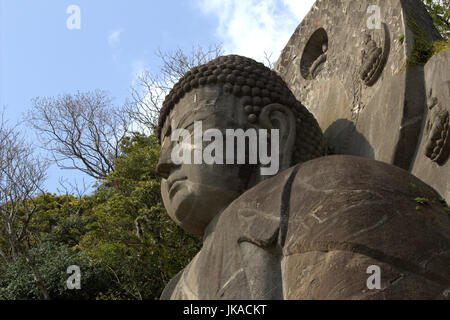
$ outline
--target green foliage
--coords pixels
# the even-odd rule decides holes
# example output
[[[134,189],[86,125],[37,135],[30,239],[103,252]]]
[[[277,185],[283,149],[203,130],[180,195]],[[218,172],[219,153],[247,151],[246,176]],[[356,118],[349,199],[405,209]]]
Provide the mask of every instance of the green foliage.
[[[450,40],[444,40],[442,41],[437,41],[433,43],[433,53],[436,54],[443,51],[448,50],[450,50]]]
[[[51,194],[43,194],[33,199],[39,208],[33,216],[30,225],[30,230],[39,241],[50,241],[56,243],[64,244],[70,246],[76,245],[85,231],[85,228],[91,219],[88,215],[89,209],[86,199],[82,199],[69,195],[58,196]]]
[[[45,242],[41,247],[32,250],[32,254],[36,256],[38,266],[45,283],[46,288],[53,299],[62,300],[74,299],[81,300],[88,299],[100,292],[108,290],[110,286],[108,279],[109,276],[102,266],[93,263],[84,253],[79,250],[75,250],[64,245],[59,246],[50,242]],[[10,265],[0,265],[0,299],[18,300],[31,299],[42,299],[41,295],[34,283],[33,276],[31,270],[26,263],[24,257],[21,256]],[[80,267],[82,273],[81,282],[81,286],[82,290],[68,290],[66,282],[70,274],[65,273],[69,265],[76,265]]]
[[[116,292],[109,292],[114,297],[118,296],[133,299],[158,299],[166,283],[187,264],[198,251],[201,244],[199,239],[184,232],[169,218],[161,203],[160,190],[160,180],[155,171],[159,156],[159,148],[157,136],[146,137],[142,135],[136,134],[122,143],[123,156],[115,162],[115,171],[108,176],[107,181],[91,198],[94,203],[91,213],[93,220],[87,227],[88,231],[81,239],[79,247],[89,255],[93,260],[106,267],[110,272],[120,290]],[[105,298],[104,294],[99,298]]]
[[[429,42],[425,34],[411,16],[407,16],[407,23],[414,35],[414,40],[415,44],[412,52],[406,64],[411,67],[416,66],[425,65],[428,60],[434,55],[442,51],[450,49],[450,0],[422,0],[433,20],[436,27],[440,33],[444,40],[443,41]],[[400,43],[404,42],[399,39]]]
[[[446,212],[450,214],[450,208],[447,203],[445,199],[444,198],[440,198],[439,201],[440,203],[443,207]]]
[[[137,134],[123,140],[121,148],[122,156],[116,160],[114,169],[92,195],[79,198],[69,195],[60,196],[49,194],[41,195],[31,200],[37,209],[28,226],[31,236],[27,244],[30,248],[29,253],[34,257],[46,288],[53,299],[158,299],[165,285],[174,276],[189,262],[198,251],[201,245],[200,239],[184,232],[169,218],[161,202],[160,189],[160,179],[156,174],[155,170],[159,157],[159,146],[157,137]],[[7,240],[0,233],[0,249],[8,254],[8,263],[0,257],[0,299],[41,299],[42,297],[34,281],[32,272],[23,255],[12,257]],[[69,265],[77,265],[81,267],[82,290],[66,290],[66,282],[69,275],[66,271]]]
[[[433,44],[427,40],[425,33],[423,31],[413,19],[409,16],[407,20],[408,25],[414,35],[414,40],[415,44],[410,56],[407,62],[408,66],[412,67],[421,65],[425,65],[428,60],[432,57],[433,53]]]
[[[450,39],[450,0],[422,0],[432,18],[435,25],[438,30],[444,39]]]
[[[30,269],[26,263],[24,257],[20,257],[11,264],[7,265],[3,263],[0,263],[0,300],[34,299],[38,299],[41,298],[37,288],[34,284],[33,276]]]
[[[33,257],[40,272],[47,290],[53,299],[88,299],[100,292],[108,289],[108,273],[99,265],[92,262],[85,253],[74,248],[78,243],[85,232],[90,219],[86,214],[87,209],[85,201],[72,196],[58,196],[50,194],[41,194],[24,204],[24,208],[33,204],[37,209],[29,222],[28,229],[30,235],[25,244],[21,244],[22,248],[29,247],[28,254]],[[21,251],[17,256],[10,256],[8,261],[0,261],[0,299],[41,299],[42,295],[37,288],[30,266],[26,261],[25,257]],[[77,265],[81,267],[82,273],[82,290],[67,290],[66,281],[69,276],[66,272],[69,265]],[[10,252],[7,241],[0,236],[1,249],[5,252]]]
[[[430,199],[419,197],[415,199],[416,202],[422,205],[428,205],[430,201],[428,200]]]

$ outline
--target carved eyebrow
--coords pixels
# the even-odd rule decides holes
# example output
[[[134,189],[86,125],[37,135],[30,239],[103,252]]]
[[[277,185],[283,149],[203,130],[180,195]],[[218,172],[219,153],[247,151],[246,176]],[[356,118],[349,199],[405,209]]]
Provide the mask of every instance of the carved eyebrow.
[[[166,139],[172,140],[170,139],[172,138],[168,136],[172,134],[170,133],[166,133],[166,134],[161,136],[162,142],[161,140],[161,145],[165,140]],[[179,129],[183,129],[189,131],[193,128],[194,124],[193,121],[192,123],[182,128],[176,128]],[[170,125],[170,131],[172,131],[172,127]]]
[[[187,125],[181,126],[183,127],[178,126],[175,128],[172,127],[171,120],[173,119],[168,118],[167,119],[164,125],[161,133],[161,137],[162,141],[161,142],[172,133],[174,129],[185,129],[190,128],[188,127],[193,126],[194,123],[192,121],[189,125],[185,126]],[[185,122],[186,119],[183,119],[183,120],[179,122]]]
[[[165,136],[167,136],[167,132],[170,128],[171,130],[170,120],[171,119],[167,118],[162,128],[161,133],[161,139],[164,139]]]
[[[208,117],[200,119],[196,119],[188,122],[186,121],[187,117],[183,119],[183,120],[179,122],[183,124],[181,125],[180,125],[174,130],[179,129],[183,129],[191,132],[193,130],[194,124],[195,121],[199,121],[202,122],[207,121]],[[162,132],[161,139],[162,139],[161,144],[164,140],[164,139],[168,137],[170,135],[164,129]],[[173,126],[170,125],[169,127],[173,133]]]
[[[186,112],[183,116],[178,122],[176,128],[173,126],[172,125],[172,130],[177,129],[186,129],[193,125],[195,121],[205,122],[211,115],[207,115],[206,117],[198,118],[200,119],[195,119],[192,117],[193,113],[194,112]]]
[[[166,131],[164,135],[165,136],[169,136],[171,134],[172,130],[172,126],[169,124],[167,127]]]

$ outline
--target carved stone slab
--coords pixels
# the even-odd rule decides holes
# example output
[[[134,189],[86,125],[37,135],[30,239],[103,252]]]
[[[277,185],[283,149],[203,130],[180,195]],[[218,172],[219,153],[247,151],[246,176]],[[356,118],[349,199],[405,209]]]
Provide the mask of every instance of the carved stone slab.
[[[426,115],[423,122],[421,139],[412,168],[412,173],[436,189],[450,203],[450,127],[449,123],[450,105],[450,49],[432,57],[425,67],[426,89],[427,94]]]
[[[419,138],[424,114],[425,93],[423,67],[407,67],[407,60],[413,51],[417,34],[412,31],[411,20],[420,29],[429,41],[437,41],[440,37],[420,0],[344,0],[340,1],[318,0],[294,33],[282,53],[276,65],[275,69],[286,82],[295,95],[315,116],[324,132],[332,153],[361,156],[393,164],[405,169],[410,169]]]

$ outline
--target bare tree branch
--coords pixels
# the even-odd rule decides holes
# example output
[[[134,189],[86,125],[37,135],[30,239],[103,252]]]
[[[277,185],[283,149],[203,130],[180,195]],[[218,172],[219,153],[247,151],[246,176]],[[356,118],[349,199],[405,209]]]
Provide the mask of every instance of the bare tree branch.
[[[45,180],[48,167],[48,163],[35,155],[34,150],[30,145],[26,143],[22,135],[12,128],[8,128],[2,116],[0,121],[0,235],[8,242],[11,259],[0,247],[0,255],[7,261],[16,259],[19,254],[25,256],[26,260],[32,271],[37,286],[45,299],[50,298],[38,269],[34,258],[30,250],[29,245],[32,235],[29,229],[29,224],[37,209],[37,205],[35,201],[36,196],[44,192],[42,186]]]
[[[59,183],[59,187],[57,188],[58,194],[63,194],[67,196],[68,197],[73,196],[80,200],[84,197],[85,197],[89,190],[93,187],[93,183],[88,183],[83,179],[81,184],[76,181],[72,182],[70,180],[60,177],[58,183]]]
[[[56,164],[63,169],[77,169],[98,180],[103,180],[114,168],[114,162],[120,155],[120,146],[121,142],[128,132],[129,120],[121,108],[113,107],[111,100],[104,91],[94,91],[49,98],[37,98],[33,100],[33,109],[28,113],[27,122],[36,130],[45,150],[50,151]]]
[[[136,83],[131,89],[131,98],[126,105],[126,110],[130,118],[140,129],[153,131],[157,125],[159,113],[163,102],[166,96],[177,81],[184,76],[185,73],[194,67],[207,62],[223,54],[223,49],[221,43],[204,48],[200,46],[194,46],[188,54],[180,48],[172,52],[158,50],[156,55],[162,63],[158,73],[144,72],[137,77]]]
[[[276,61],[273,58],[273,52],[269,53],[265,51],[264,52],[264,58],[263,62],[268,68],[273,69],[275,65]]]

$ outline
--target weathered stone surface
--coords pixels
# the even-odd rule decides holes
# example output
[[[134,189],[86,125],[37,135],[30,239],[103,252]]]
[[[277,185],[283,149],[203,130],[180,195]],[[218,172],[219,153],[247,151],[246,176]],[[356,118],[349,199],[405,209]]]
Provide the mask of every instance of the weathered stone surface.
[[[268,292],[271,299],[281,299],[282,296],[275,297],[270,294],[271,289],[277,289],[273,287],[266,291],[256,291],[255,287],[265,287],[260,283],[274,283],[271,279],[280,277],[280,255],[278,251],[278,271],[270,268],[265,262],[273,256],[267,253],[267,249],[272,247],[276,243],[280,224],[280,205],[282,201],[283,189],[294,169],[290,168],[271,179],[272,183],[259,184],[266,187],[263,191],[246,193],[229,205],[227,209],[215,218],[205,235],[202,249],[180,275],[180,279],[165,290],[163,296],[172,299],[201,299],[205,300],[262,299],[267,298]],[[248,246],[253,245],[254,250],[261,248],[259,258],[257,252],[250,256],[248,262],[240,245],[245,242]],[[271,273],[269,279],[256,275],[258,271],[246,266],[251,261],[259,263],[259,269]],[[282,284],[280,280],[278,284],[280,288]],[[281,290],[273,290],[279,293]]]
[[[280,98],[288,90],[282,81],[270,90],[277,92],[278,103],[249,105],[238,93],[244,89],[231,90],[233,86],[221,83],[211,84],[201,80],[195,89],[177,86],[161,116],[161,153],[157,171],[163,178],[161,186],[165,206],[172,219],[187,231],[203,236],[203,247],[190,264],[169,283],[161,298],[170,299],[445,299],[450,297],[450,217],[435,190],[403,169],[379,161],[344,155],[311,159],[320,153],[320,131],[313,117],[289,94]],[[175,145],[170,133],[181,128],[192,128],[195,121],[202,121],[204,130],[214,128],[222,132],[230,128],[276,128],[280,130],[280,173],[268,180],[261,176],[259,164],[214,165],[174,163],[171,156]],[[359,81],[365,85],[376,87],[383,76],[383,56],[387,46],[374,35],[366,39],[366,58],[374,61],[373,68],[362,65],[358,70]],[[313,39],[320,51],[313,48],[303,62],[310,68],[311,78],[320,79],[330,60],[329,42],[320,31]],[[383,101],[382,91],[403,103],[409,104],[411,100],[422,96],[402,98],[392,90],[395,84],[404,94],[413,78],[409,72],[409,82],[402,84],[403,75],[392,76],[391,87],[382,86],[371,101]],[[381,272],[381,290],[369,290],[367,286],[367,267],[377,265]],[[220,73],[241,72],[242,64],[232,63],[250,59],[233,57],[228,65],[229,59],[218,59],[226,63]],[[338,129],[358,125],[347,119],[339,119],[332,124]],[[244,71],[249,78],[239,77],[241,83],[256,84],[249,71]],[[430,160],[440,162],[444,156],[434,148]],[[410,126],[405,123],[398,136],[407,135]],[[197,146],[192,142],[186,142],[188,150],[195,151]],[[403,121],[411,115],[405,110],[403,116],[394,121]],[[399,143],[396,153],[410,150]],[[377,150],[365,147],[364,151],[376,154]],[[362,144],[367,137],[362,134],[357,137]],[[374,107],[377,117],[384,116],[378,108]],[[349,138],[345,133],[341,136],[337,135],[336,140]],[[268,71],[258,65],[258,73]],[[202,66],[198,72],[210,72]],[[290,168],[294,160],[301,163]],[[255,95],[262,93],[255,89]]]
[[[278,74],[252,59],[236,55],[218,57],[204,65],[194,68],[178,81],[163,103],[159,120],[158,132],[161,137],[161,132],[172,109],[177,105],[188,110],[194,99],[189,99],[193,96],[192,92],[198,89],[215,87],[221,91],[222,96],[229,95],[240,101],[232,103],[224,103],[225,107],[240,104],[239,110],[245,110],[247,122],[253,125],[257,125],[261,118],[265,114],[264,110],[275,104],[280,104],[289,108],[293,113],[297,121],[303,125],[297,128],[296,151],[293,155],[293,163],[303,162],[324,155],[323,136],[316,120],[301,103],[297,101],[285,83]],[[190,95],[188,99],[184,98]]]
[[[450,109],[450,51],[448,50],[433,56],[425,67],[426,89],[427,96],[426,113],[422,126],[422,131],[420,143],[416,153],[412,169],[412,173],[435,188],[449,203],[450,201],[450,121],[449,117]]]
[[[297,29],[284,49],[275,69],[287,83],[295,95],[315,116],[324,132],[331,151],[337,154],[355,155],[387,162],[409,170],[418,142],[423,115],[423,107],[425,98],[423,67],[406,68],[406,61],[413,51],[415,34],[411,30],[408,21],[414,21],[431,42],[440,38],[433,25],[432,21],[419,0],[366,1],[354,0],[333,1],[319,0]],[[380,6],[381,29],[369,29],[368,24],[376,12],[368,13],[368,8],[374,5]],[[326,53],[322,49],[323,44],[326,48]]]
[[[175,281],[165,290],[164,297],[178,299],[446,299],[445,291],[450,288],[450,217],[438,200],[439,196],[432,188],[402,169],[372,160],[348,156],[333,156],[314,160],[290,169],[248,191],[230,205],[214,222],[214,230],[206,236],[202,250]],[[367,267],[377,265],[381,270],[381,290],[371,290],[367,289]],[[418,209],[417,197],[428,198],[429,204]]]
[[[283,253],[283,270],[289,290],[285,291],[285,298],[304,299],[424,299],[446,298],[443,294],[450,286],[450,217],[439,200],[439,195],[430,187],[404,170],[375,161],[343,156],[332,156],[311,161],[301,166],[292,186],[288,228]],[[381,267],[382,290],[367,290],[366,281],[368,277],[366,270],[371,264]],[[429,199],[429,205],[418,205],[416,198]]]
[[[175,145],[170,134],[178,129],[188,129],[193,134],[195,122],[201,122],[203,131],[211,129],[239,129],[270,129],[282,124],[279,147],[279,170],[286,169],[297,163],[307,161],[324,155],[323,135],[316,121],[309,111],[296,100],[281,78],[265,66],[251,59],[239,56],[227,56],[216,59],[205,65],[195,68],[184,76],[167,97],[160,119],[161,156],[157,169],[160,175],[164,178],[161,185],[163,200],[168,213],[176,223],[189,232],[202,236],[206,227],[218,212],[223,209],[243,192],[262,180],[259,165],[225,165],[217,164],[209,165],[202,161],[198,164],[174,164],[172,160],[172,151]],[[235,92],[229,90],[234,80],[230,79],[226,82],[206,83],[181,90],[183,83],[189,82],[193,74],[195,79],[204,79],[212,70],[218,71],[220,76],[231,75],[239,84],[240,89]],[[253,97],[261,100],[259,96],[254,97],[238,94],[246,87],[256,94],[274,96],[268,104],[263,103],[258,106],[258,112],[254,113],[256,105],[251,105]],[[256,121],[249,121],[249,108]],[[261,90],[251,90],[250,85],[259,86]],[[224,141],[222,152],[226,149],[227,141]],[[192,151],[197,147],[192,145]],[[224,160],[226,155],[222,154]]]

